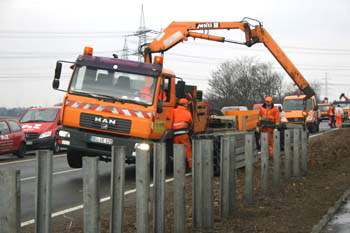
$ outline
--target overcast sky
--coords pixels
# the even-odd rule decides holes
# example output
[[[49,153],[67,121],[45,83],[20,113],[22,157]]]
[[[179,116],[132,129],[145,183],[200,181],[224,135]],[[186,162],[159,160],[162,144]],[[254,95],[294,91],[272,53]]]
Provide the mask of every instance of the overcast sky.
[[[264,26],[308,81],[317,81],[322,83],[321,99],[325,96],[325,77],[328,77],[328,96],[332,99],[338,98],[342,92],[350,96],[350,29],[350,0],[288,0],[212,1],[170,1],[148,0],[142,1],[134,0],[130,1],[104,0],[95,1],[79,0],[62,0],[58,1],[42,0],[0,0],[0,88],[1,94],[0,107],[17,107],[37,105],[46,106],[62,101],[63,93],[53,90],[51,86],[56,60],[75,60],[78,55],[82,53],[84,46],[93,46],[95,55],[110,56],[123,48],[125,35],[131,34],[139,28],[142,3],[144,10],[146,28],[159,31],[173,21],[240,21],[244,17],[255,18],[263,22]],[[211,73],[221,63],[227,60],[248,56],[256,57],[262,61],[273,62],[275,70],[281,71],[278,64],[263,45],[255,45],[250,48],[239,45],[188,39],[189,41],[181,44],[165,53],[165,67],[173,70],[188,83],[196,85],[205,90]],[[230,31],[229,33],[223,32],[228,39],[239,40],[243,38],[243,33]],[[137,37],[127,37],[128,49],[135,50],[138,44]],[[290,82],[289,76],[285,75],[284,80]]]

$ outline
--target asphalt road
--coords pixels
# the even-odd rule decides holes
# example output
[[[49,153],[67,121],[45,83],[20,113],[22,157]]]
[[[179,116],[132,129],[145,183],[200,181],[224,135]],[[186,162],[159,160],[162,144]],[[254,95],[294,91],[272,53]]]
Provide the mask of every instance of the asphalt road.
[[[55,212],[77,206],[82,204],[83,197],[82,186],[82,169],[71,169],[66,162],[66,154],[54,155],[53,166],[53,184],[52,197],[53,201],[52,206],[52,212]],[[33,219],[35,216],[35,200],[36,178],[35,180],[36,166],[35,154],[25,156],[25,158],[20,160],[13,156],[8,156],[0,157],[0,169],[7,167],[12,167],[20,170],[21,174],[21,220],[22,222]],[[111,163],[99,162],[100,181],[100,197],[102,198],[110,195],[109,192]],[[135,188],[135,167],[130,165],[126,166],[126,179],[125,186],[126,190],[133,189]]]
[[[52,196],[53,200],[52,207],[52,213],[67,209],[73,207],[81,205],[83,201],[82,182],[82,169],[71,169],[66,162],[66,154],[62,153],[54,156],[53,165],[53,189]],[[18,159],[14,156],[0,156],[0,169],[7,167],[12,167],[21,171],[21,223],[35,218],[35,192],[36,184],[35,180],[36,172],[36,162],[34,153],[30,153],[22,159]],[[100,180],[100,196],[101,198],[109,196],[110,177],[111,163],[99,162]],[[126,172],[125,191],[127,191],[135,188],[135,165],[127,165]],[[322,132],[330,129],[326,122],[322,122],[320,126],[320,131]]]

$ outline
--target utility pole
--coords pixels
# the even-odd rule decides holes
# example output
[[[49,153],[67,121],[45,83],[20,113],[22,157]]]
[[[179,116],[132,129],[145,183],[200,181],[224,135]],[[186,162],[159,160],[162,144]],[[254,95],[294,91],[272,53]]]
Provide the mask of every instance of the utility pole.
[[[127,36],[125,36],[124,45],[122,52],[122,56],[121,57],[122,59],[126,59],[126,60],[128,59],[128,55],[129,51],[127,43]]]
[[[146,30],[145,21],[144,13],[143,9],[143,5],[142,3],[141,12],[140,25],[138,30],[135,35],[138,36],[139,39],[138,46],[140,49],[140,46],[146,43],[147,38],[146,33],[150,30]],[[138,54],[138,60],[141,61],[142,61],[142,56],[139,52]]]

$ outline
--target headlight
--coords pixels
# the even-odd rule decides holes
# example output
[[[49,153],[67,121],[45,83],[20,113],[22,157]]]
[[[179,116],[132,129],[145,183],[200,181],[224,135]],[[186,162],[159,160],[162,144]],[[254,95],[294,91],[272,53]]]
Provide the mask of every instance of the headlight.
[[[66,131],[62,130],[59,131],[59,136],[65,138],[69,138],[70,137],[70,133]]]
[[[136,143],[135,145],[135,149],[140,149],[141,150],[148,151],[150,149],[150,145],[146,143]]]
[[[50,137],[52,133],[51,129],[50,131],[46,131],[46,132],[40,134],[39,139],[47,137]]]
[[[281,121],[284,122],[288,122],[287,118],[283,116],[282,118],[281,116]]]
[[[306,119],[306,121],[310,121],[314,118],[313,117],[312,115],[308,115]]]

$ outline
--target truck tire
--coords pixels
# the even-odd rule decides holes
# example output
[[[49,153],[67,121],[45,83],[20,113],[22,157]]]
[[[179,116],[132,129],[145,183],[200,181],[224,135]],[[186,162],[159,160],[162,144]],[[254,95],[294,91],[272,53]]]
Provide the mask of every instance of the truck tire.
[[[317,124],[315,123],[311,125],[308,127],[309,132],[312,133],[316,133],[317,131]]]
[[[51,150],[52,148],[53,154],[58,154],[60,150],[59,144],[57,142],[57,138],[54,138],[54,140]]]
[[[26,149],[25,144],[26,143],[22,142],[19,147],[18,149],[15,153],[15,155],[19,158],[23,158],[25,153],[25,147]]]
[[[82,168],[82,152],[81,152],[74,150],[69,149],[67,152],[67,159],[68,165],[72,168]]]

